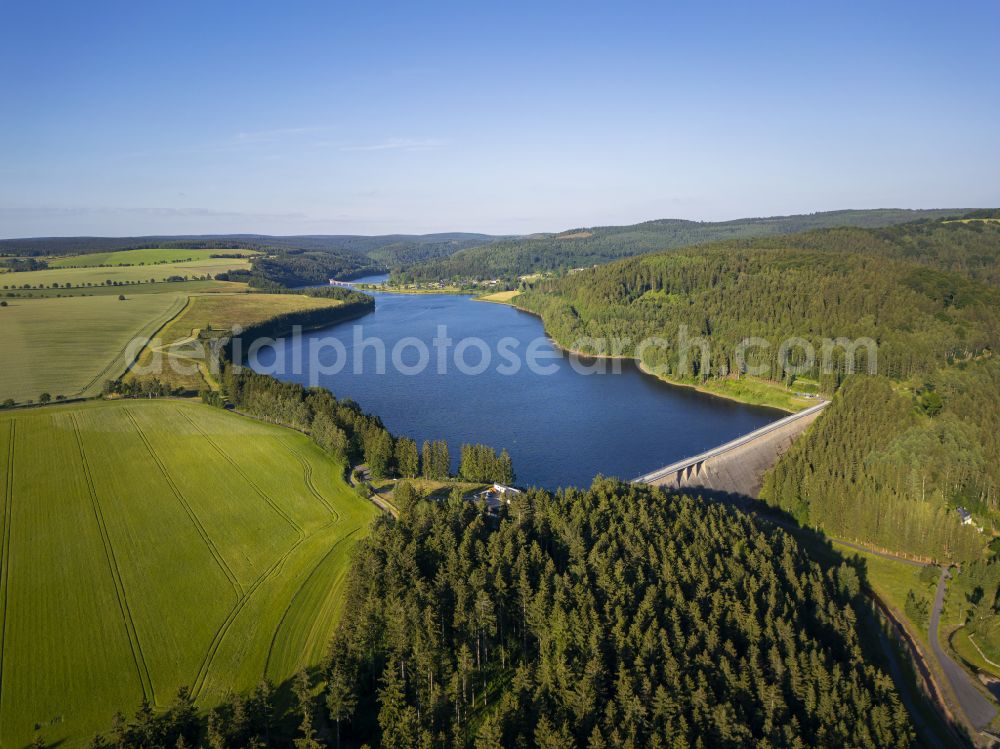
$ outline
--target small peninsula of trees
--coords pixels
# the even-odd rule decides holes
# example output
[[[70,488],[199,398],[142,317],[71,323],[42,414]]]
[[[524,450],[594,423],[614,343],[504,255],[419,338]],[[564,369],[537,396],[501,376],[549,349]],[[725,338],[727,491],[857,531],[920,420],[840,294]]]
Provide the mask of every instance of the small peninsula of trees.
[[[425,441],[419,453],[416,441],[406,437],[393,437],[378,417],[364,413],[354,401],[336,399],[328,390],[321,388],[306,388],[227,363],[221,379],[223,393],[237,409],[254,417],[309,433],[317,444],[339,461],[352,465],[365,464],[373,478],[399,477],[444,480],[451,476],[451,459],[447,443],[443,440]],[[459,476],[466,481],[512,483],[515,475],[510,455],[503,449],[498,455],[493,448],[483,445],[463,445]],[[205,401],[222,406],[222,400],[206,394]]]

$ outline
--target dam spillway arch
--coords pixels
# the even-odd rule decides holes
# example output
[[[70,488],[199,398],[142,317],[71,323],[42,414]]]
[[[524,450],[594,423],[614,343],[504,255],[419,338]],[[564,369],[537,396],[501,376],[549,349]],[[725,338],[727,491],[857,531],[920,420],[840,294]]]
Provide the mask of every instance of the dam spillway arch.
[[[711,491],[757,497],[765,474],[803,431],[816,419],[830,401],[823,401],[813,406],[793,414],[711,449],[633,479],[633,483],[643,483],[670,489],[706,489]]]

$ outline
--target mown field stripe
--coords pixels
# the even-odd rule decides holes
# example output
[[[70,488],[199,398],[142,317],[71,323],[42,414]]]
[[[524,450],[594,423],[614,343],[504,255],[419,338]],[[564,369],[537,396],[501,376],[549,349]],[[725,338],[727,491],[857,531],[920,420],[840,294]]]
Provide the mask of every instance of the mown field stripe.
[[[99,500],[90,465],[87,459],[77,414],[71,412],[70,417],[72,421],[84,475],[96,521],[99,528],[121,613],[144,697],[155,703],[156,699],[152,678],[141,645],[122,577],[120,568]]]
[[[236,618],[245,606],[255,591],[260,587],[263,582],[281,569],[284,563],[299,546],[314,535],[331,526],[334,520],[307,536],[301,537],[267,569],[254,581],[244,596],[240,598],[217,632],[203,662],[192,688],[192,696],[197,699],[204,687],[208,672],[221,644]]]
[[[10,422],[8,454],[7,459],[7,470],[4,495],[3,533],[0,542],[0,562],[2,569],[0,600],[2,611],[0,618],[0,709],[2,709],[2,700],[7,622],[7,608],[9,585],[11,533],[13,494],[13,477],[15,449],[16,419],[12,418]]]
[[[282,509],[278,503],[259,487],[237,463],[234,459],[219,446],[202,427],[180,408],[175,410],[194,427],[218,453],[222,457],[226,460],[245,481],[269,506],[293,528],[298,535],[300,540],[304,539],[306,535],[302,527],[287,513]]]
[[[141,354],[149,340],[180,314],[182,313],[188,302],[188,298],[182,296],[177,299],[174,304],[159,317],[152,321],[146,321],[113,357],[103,369],[94,376],[91,381],[78,391],[78,395],[85,394],[98,384],[99,380],[114,369],[120,368],[118,375],[122,375],[130,370]],[[121,366],[121,360],[134,340],[141,337],[147,338],[147,342],[135,355],[131,361],[127,361]],[[147,330],[154,326],[148,336],[144,336],[143,331]]]
[[[151,443],[130,411],[126,408],[124,412],[133,425],[151,457],[156,464],[169,487],[187,513],[221,569],[233,587],[238,599],[243,597],[244,593],[243,588],[237,577],[227,563],[194,510],[170,476],[165,466],[160,459]]]
[[[313,481],[313,473],[312,466],[307,459],[288,442],[283,440],[284,443],[289,452],[297,458],[303,467],[304,481],[311,494],[322,503],[329,513],[335,517],[339,522],[341,515],[319,491]]]
[[[345,535],[339,537],[330,547],[306,577],[290,599],[272,636],[265,662],[264,672],[265,678],[269,670],[271,661],[277,639],[288,615],[292,609],[296,600],[318,571],[338,547],[342,543],[362,529],[357,527]]]

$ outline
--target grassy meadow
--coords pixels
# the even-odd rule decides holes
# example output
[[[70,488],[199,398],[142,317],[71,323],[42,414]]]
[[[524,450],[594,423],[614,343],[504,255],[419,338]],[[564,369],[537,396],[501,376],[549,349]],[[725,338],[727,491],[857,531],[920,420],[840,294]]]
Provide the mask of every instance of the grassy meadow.
[[[881,600],[892,608],[906,623],[911,631],[925,647],[929,645],[927,623],[914,621],[907,613],[906,604],[907,595],[911,590],[917,599],[926,603],[929,609],[932,603],[936,584],[936,575],[933,582],[926,582],[920,579],[921,568],[901,560],[893,559],[862,551],[833,541],[833,546],[846,557],[858,556],[864,561],[869,584]]]
[[[482,301],[501,303],[508,303],[515,297],[522,293],[518,290],[507,290],[484,295],[476,298],[477,300]]]
[[[352,545],[364,536],[376,510],[343,483],[342,469],[304,435],[189,401],[132,400],[75,404],[0,414],[0,487],[4,488],[0,639],[0,742],[7,747],[24,747],[37,735],[50,745],[80,746],[97,730],[109,728],[112,709],[134,710],[145,696],[157,707],[168,706],[180,685],[189,685],[203,705],[217,701],[226,691],[251,689],[265,674],[279,684],[302,666],[317,663],[341,613],[341,593]]]
[[[37,399],[42,392],[69,397],[98,395],[105,379],[118,377],[130,363],[129,343],[137,338],[145,340],[183,308],[187,296],[176,293],[135,295],[121,302],[116,295],[36,299],[10,299],[0,310],[0,328],[3,332],[3,366],[0,370],[0,401],[11,398],[18,402]]]
[[[967,627],[963,626],[954,630],[948,639],[948,643],[957,655],[966,662],[995,677],[1000,678],[1000,664],[996,659],[996,652],[990,652],[988,647],[982,638],[971,635]]]
[[[212,255],[227,254],[256,255],[256,251],[242,250],[152,248],[85,254],[54,258],[47,261],[51,268],[140,265],[202,261],[212,259]]]
[[[70,289],[91,288],[104,285],[161,282],[173,276],[202,278],[207,275],[214,276],[219,273],[234,270],[244,270],[250,267],[250,260],[237,258],[206,258],[199,260],[148,265],[124,265],[109,267],[91,267],[49,268],[44,270],[11,272],[0,275],[0,292],[13,289],[22,289],[26,285],[34,289],[41,287],[51,288],[55,283],[66,292],[68,283]]]
[[[147,282],[115,286],[106,285],[77,287],[66,289],[62,287],[13,291],[9,290],[0,290],[0,299],[8,300],[15,298],[29,299],[92,296],[117,296],[122,293],[130,297],[134,295],[176,292],[184,294],[201,293],[237,293],[247,290],[248,284],[240,282],[208,280],[190,280],[188,281],[163,281],[152,283]]]
[[[174,386],[196,391],[213,383],[211,373],[205,370],[204,343],[208,329],[219,331],[232,329],[237,324],[244,328],[284,314],[326,307],[339,306],[343,303],[338,300],[287,294],[246,293],[242,294],[226,294],[192,295],[181,313],[169,322],[140,354],[137,364],[137,372],[150,374],[130,373],[130,377],[155,377]]]

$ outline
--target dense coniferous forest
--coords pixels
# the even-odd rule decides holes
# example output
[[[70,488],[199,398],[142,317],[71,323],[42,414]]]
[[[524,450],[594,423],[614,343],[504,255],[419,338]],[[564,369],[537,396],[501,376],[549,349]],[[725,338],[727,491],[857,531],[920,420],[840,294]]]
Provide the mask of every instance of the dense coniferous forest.
[[[968,278],[1000,287],[1000,220],[984,221],[974,218],[970,220],[946,221],[924,221],[880,229],[839,228],[805,233],[795,237],[795,246],[802,249],[832,250],[894,258],[960,274]],[[773,244],[776,249],[787,247],[786,239],[780,238]],[[767,241],[757,241],[753,246],[762,248],[770,246]],[[990,212],[981,211],[966,214],[972,218]]]
[[[414,502],[397,522],[381,521],[359,551],[349,585],[347,614],[331,650],[324,701],[343,737],[382,746],[696,747],[747,746],[907,746],[913,735],[889,678],[863,660],[857,630],[859,578],[848,566],[824,574],[784,531],[761,528],[747,515],[720,506],[599,478],[590,490],[570,490],[553,496],[536,490],[514,500],[495,521],[462,499]]]
[[[419,262],[448,255],[466,248],[478,246],[494,239],[486,235],[462,234],[443,234],[420,236],[393,235],[382,237],[340,237],[268,238],[268,244],[264,245],[265,255],[253,258],[251,274],[255,277],[255,285],[260,286],[259,279],[289,287],[326,283],[331,278],[343,280],[380,273],[398,265]]]
[[[487,445],[477,444],[469,445],[462,445],[459,474],[464,479],[475,482],[510,484],[514,482],[514,473],[511,458],[505,449],[498,455]]]
[[[651,221],[633,225],[573,229],[556,234],[535,235],[498,241],[456,253],[448,257],[414,265],[404,263],[394,276],[399,282],[504,278],[512,282],[519,276],[539,272],[554,272],[606,263],[620,258],[656,251],[721,240],[761,237],[799,232],[825,227],[847,226],[864,227],[889,226],[922,218],[962,215],[963,211],[935,210],[921,211],[891,210],[838,211],[792,216],[741,219],[721,222],[700,222],[672,219]]]
[[[781,379],[783,369],[781,341],[794,336],[812,343],[817,353],[816,367],[800,374],[819,379],[823,341],[828,338],[870,338],[878,343],[877,370],[897,379],[927,374],[955,358],[962,358],[995,348],[1000,336],[1000,292],[956,275],[880,257],[819,250],[805,251],[708,246],[694,249],[646,255],[543,283],[515,299],[515,305],[543,316],[547,332],[564,345],[588,351],[598,347],[585,339],[629,339],[634,346],[647,337],[665,337],[672,345],[649,347],[645,361],[670,375],[719,376],[742,373],[737,348],[746,337],[756,336],[770,343],[746,349],[745,365],[772,379]],[[841,347],[833,351],[835,368],[828,379],[831,388],[842,375],[867,368],[867,349],[859,349],[853,362],[846,361]],[[696,349],[685,362],[680,349],[682,327],[689,339],[702,338],[712,343],[708,367]],[[797,347],[788,354],[793,358],[802,353]]]
[[[380,272],[381,266],[364,256],[347,251],[339,251],[286,253],[256,257],[251,262],[253,274],[286,287],[294,287],[328,283],[330,278],[346,279]]]
[[[945,371],[927,384],[938,397],[930,400],[896,392],[887,378],[854,377],[846,382],[823,417],[795,443],[767,477],[761,497],[793,514],[800,522],[820,528],[835,536],[930,559],[968,561],[980,558],[986,538],[974,525],[961,525],[953,508],[964,505],[992,530],[991,518],[1000,517],[1000,451],[997,440],[1000,416],[996,393],[1000,391],[1000,363],[992,359],[971,364],[964,373]]]
[[[642,256],[540,283],[514,300],[517,305],[542,315],[548,332],[565,345],[588,350],[588,339],[629,339],[633,345],[650,336],[665,337],[671,346],[648,348],[642,362],[672,379],[738,378],[749,368],[768,379],[795,384],[785,373],[779,343],[800,336],[816,348],[816,365],[799,374],[833,394],[853,372],[867,373],[869,349],[833,347],[830,372],[821,371],[823,339],[868,337],[877,344],[877,378],[858,379],[841,387],[831,408],[779,463],[764,486],[763,496],[809,524],[841,537],[936,560],[976,559],[995,524],[1000,523],[1000,414],[995,393],[1000,392],[1000,366],[993,355],[1000,343],[1000,294],[994,284],[1000,267],[1000,225],[976,221],[920,223],[878,230],[836,229],[786,237],[724,243]],[[682,325],[689,339],[704,339],[712,349],[707,368],[695,340],[685,358],[680,351]],[[764,338],[771,345],[750,347],[741,361],[736,346],[749,335]],[[958,523],[957,506],[969,508],[985,532]],[[786,361],[801,363],[801,348],[791,348]]]
[[[785,533],[732,508],[599,478],[589,490],[569,490],[553,495],[534,490],[518,497],[494,518],[456,493],[449,501],[417,499],[404,505],[399,521],[383,517],[360,547],[348,583],[346,615],[318,673],[301,672],[284,691],[265,683],[199,715],[185,689],[162,714],[145,705],[132,717],[116,716],[109,733],[92,741],[93,749],[128,749],[206,745],[216,749],[294,745],[299,749],[367,745],[374,747],[545,747],[670,747],[819,746],[907,747],[914,743],[914,730],[889,677],[864,657],[857,624],[865,602],[858,573],[846,563],[824,571]]]

